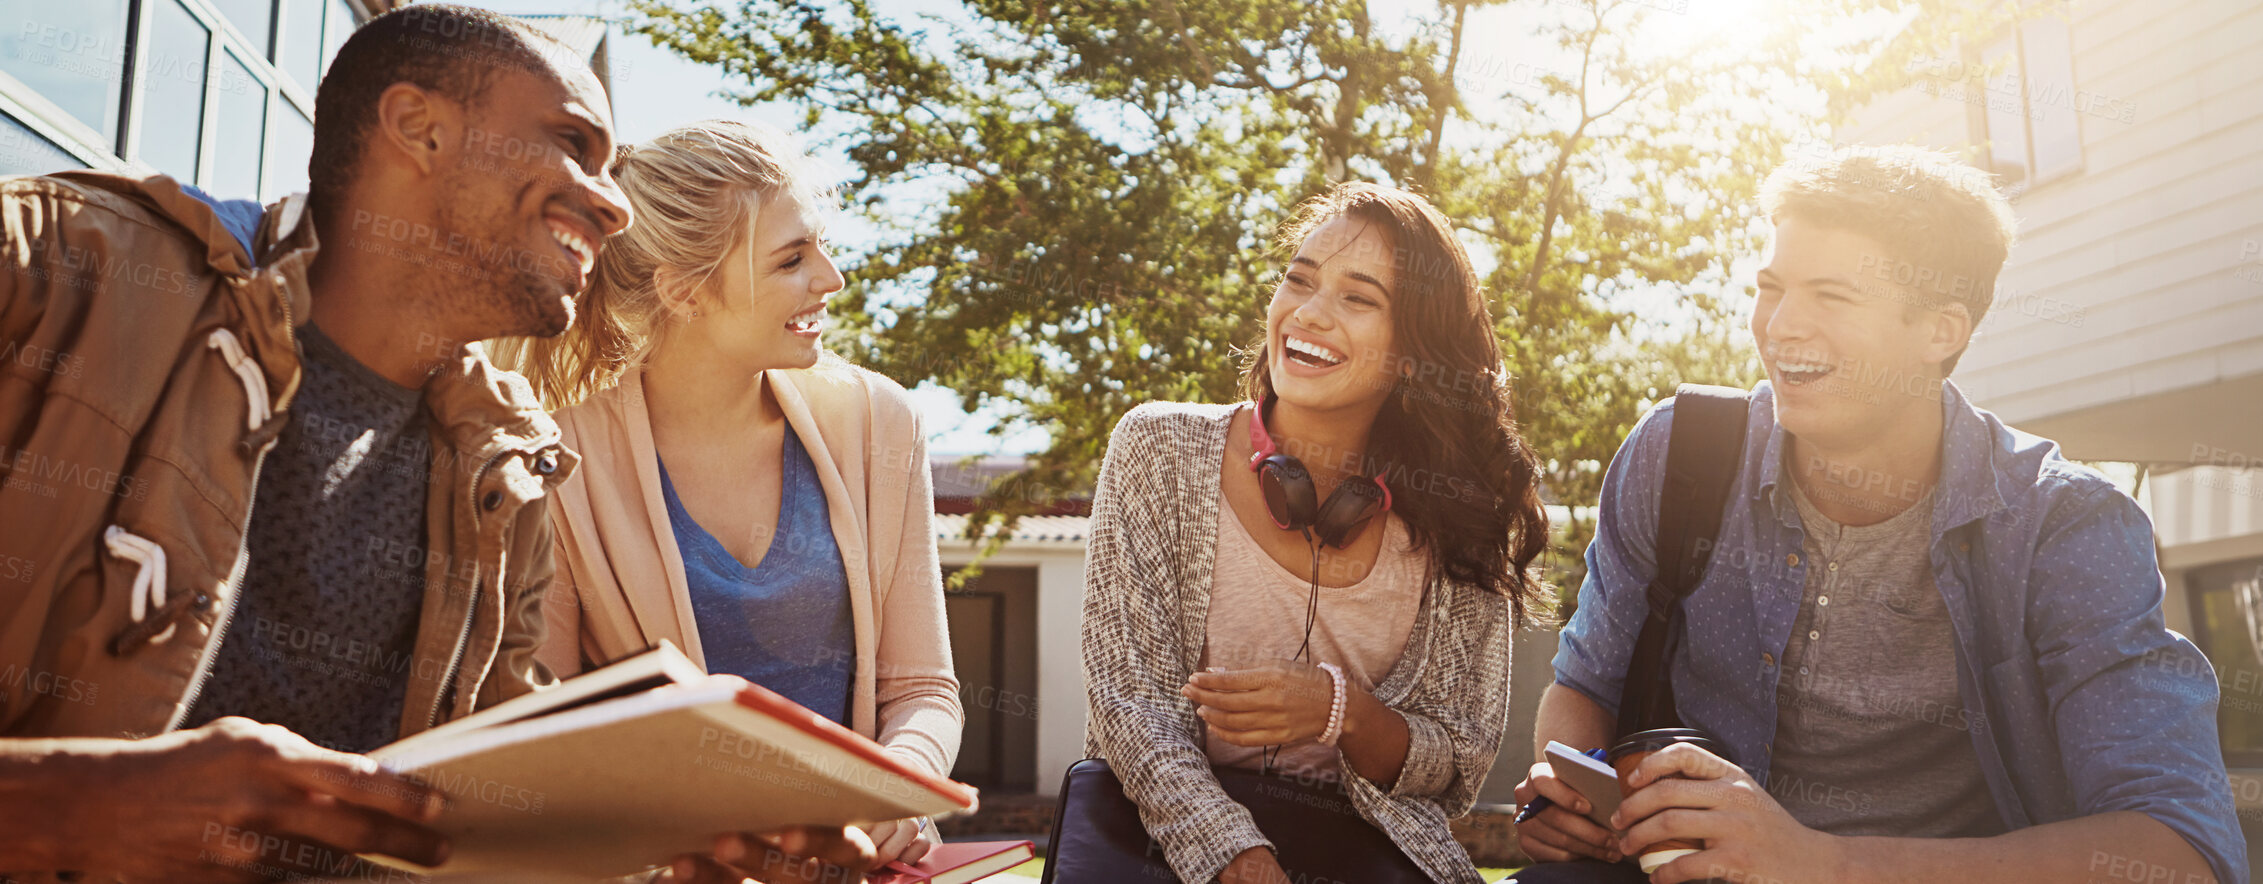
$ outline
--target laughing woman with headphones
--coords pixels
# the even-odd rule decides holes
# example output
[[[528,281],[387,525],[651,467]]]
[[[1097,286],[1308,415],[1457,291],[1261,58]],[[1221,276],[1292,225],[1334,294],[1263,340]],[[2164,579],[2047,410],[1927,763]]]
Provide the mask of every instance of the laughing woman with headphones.
[[[1279,239],[1288,258],[1265,316],[1264,337],[1245,370],[1246,402],[1230,405],[1148,403],[1125,415],[1112,435],[1094,500],[1082,640],[1091,710],[1086,754],[1108,761],[1180,880],[1248,884],[1285,880],[1264,825],[1222,791],[1213,765],[1269,770],[1339,784],[1364,821],[1390,838],[1432,881],[1481,881],[1447,826],[1472,805],[1503,735],[1511,634],[1542,587],[1528,567],[1548,538],[1534,458],[1518,434],[1494,327],[1469,262],[1443,215],[1419,196],[1380,185],[1342,184],[1301,204]]]

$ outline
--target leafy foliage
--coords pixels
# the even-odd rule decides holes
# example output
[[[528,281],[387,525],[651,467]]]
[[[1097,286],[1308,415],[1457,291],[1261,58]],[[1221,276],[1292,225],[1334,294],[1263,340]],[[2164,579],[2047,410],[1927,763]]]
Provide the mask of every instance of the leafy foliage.
[[[721,67],[742,103],[788,103],[845,149],[856,170],[848,195],[891,232],[885,244],[853,258],[852,358],[909,384],[930,380],[961,393],[969,410],[1002,401],[1014,417],[1000,432],[1034,424],[1052,437],[1019,485],[1068,490],[1089,484],[1116,418],[1140,402],[1157,399],[1228,401],[1235,397],[1240,347],[1255,343],[1278,260],[1269,240],[1290,205],[1334,181],[1366,177],[1424,191],[1462,226],[1492,302],[1527,436],[1544,459],[1552,499],[1579,507],[1597,499],[1602,469],[1640,412],[1682,380],[1750,384],[1757,371],[1728,301],[1730,263],[1759,251],[1751,194],[1793,138],[1899,80],[1909,61],[1986,22],[1946,1],[1818,0],[1768,9],[1769,34],[1670,54],[1645,51],[1647,36],[1697,24],[1652,0],[1448,0],[1421,14],[1383,13],[1361,0],[1170,0],[1137,3],[962,0],[952,15],[904,21],[865,1],[745,0],[733,7],[638,0],[633,28],[690,59]],[[1472,21],[1508,14],[1547,51],[1517,60]],[[1559,586],[1575,586],[1586,529],[1577,511],[1554,558]],[[971,531],[1030,510],[1040,502],[997,496]],[[1867,36],[1827,41],[1848,21],[1875,23]]]

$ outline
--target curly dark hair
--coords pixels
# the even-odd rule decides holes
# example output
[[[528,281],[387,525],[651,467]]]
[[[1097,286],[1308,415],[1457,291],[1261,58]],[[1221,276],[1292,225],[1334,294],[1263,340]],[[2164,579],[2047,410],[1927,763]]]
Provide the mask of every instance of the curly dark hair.
[[[1331,221],[1347,217],[1371,223],[1389,236],[1395,280],[1390,305],[1398,379],[1373,423],[1365,455],[1367,475],[1384,474],[1398,513],[1417,548],[1426,550],[1435,571],[1447,578],[1509,595],[1517,625],[1530,622],[1533,605],[1545,605],[1545,583],[1531,566],[1549,542],[1549,520],[1539,495],[1539,462],[1519,433],[1507,374],[1489,310],[1473,267],[1445,217],[1422,196],[1383,185],[1351,181],[1301,202],[1278,233],[1276,246],[1290,256],[1312,232]],[[1255,403],[1273,399],[1266,338],[1261,338],[1243,369],[1243,392]]]

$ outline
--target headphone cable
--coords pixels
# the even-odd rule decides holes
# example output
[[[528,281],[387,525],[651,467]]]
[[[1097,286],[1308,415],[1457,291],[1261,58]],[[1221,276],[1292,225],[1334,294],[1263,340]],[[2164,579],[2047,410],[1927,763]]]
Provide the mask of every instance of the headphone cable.
[[[1302,530],[1311,556],[1311,580],[1308,595],[1307,615],[1302,642],[1291,662],[1302,662],[1310,649],[1311,635],[1316,621],[1318,578],[1317,542],[1309,527]],[[1266,747],[1261,754],[1261,775],[1268,775],[1274,760],[1283,746],[1276,745]]]

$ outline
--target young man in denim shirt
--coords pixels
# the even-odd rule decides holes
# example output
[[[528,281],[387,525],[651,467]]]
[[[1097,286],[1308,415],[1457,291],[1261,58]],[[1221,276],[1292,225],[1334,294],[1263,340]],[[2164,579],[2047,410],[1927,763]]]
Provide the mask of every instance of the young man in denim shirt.
[[[1670,747],[1641,763],[1608,830],[1577,814],[1588,805],[1542,762],[1516,790],[1523,804],[1545,795],[1558,805],[1519,826],[1524,848],[1538,860],[1518,881],[1642,881],[1630,857],[1667,838],[1704,845],[1658,868],[1649,881],[1868,882],[1984,875],[1989,884],[2029,881],[2246,882],[2246,859],[2216,735],[2217,684],[2197,648],[2165,627],[2151,523],[2135,502],[2094,471],[2062,458],[2053,442],[2007,428],[1946,380],[1987,309],[2014,230],[2010,207],[1979,173],[1944,155],[1908,148],[1858,148],[1780,168],[1762,190],[1776,236],[1749,326],[1769,377],[1754,389],[1742,452],[1708,573],[1683,603],[1684,640],[1669,665],[1681,718],[1719,740],[1735,764],[1690,744]],[[1565,627],[1535,741],[1607,747],[1655,561],[1653,538],[1674,403],[1666,401],[1641,420],[1609,468],[1578,610]]]

